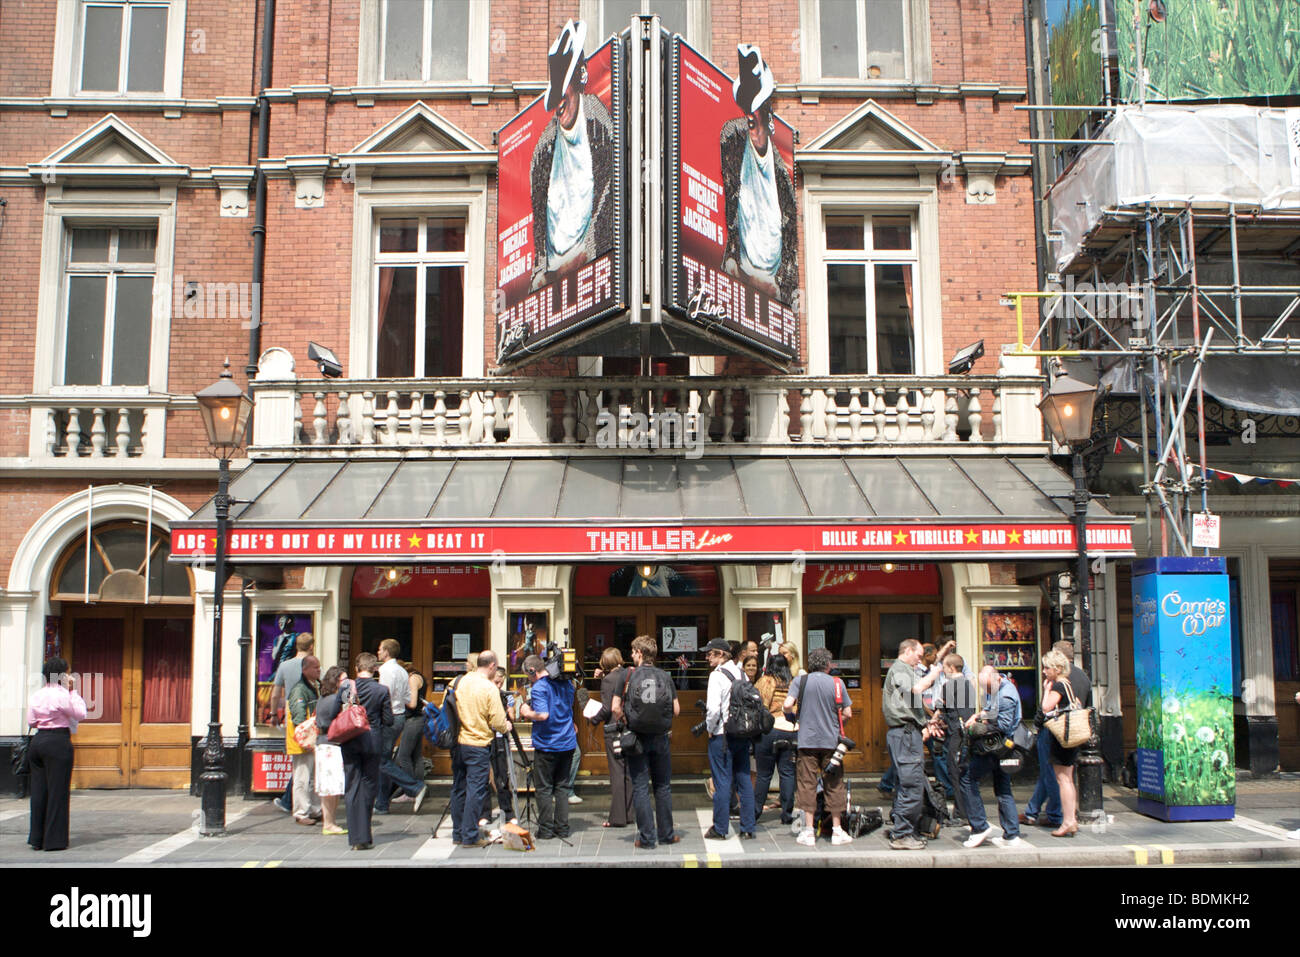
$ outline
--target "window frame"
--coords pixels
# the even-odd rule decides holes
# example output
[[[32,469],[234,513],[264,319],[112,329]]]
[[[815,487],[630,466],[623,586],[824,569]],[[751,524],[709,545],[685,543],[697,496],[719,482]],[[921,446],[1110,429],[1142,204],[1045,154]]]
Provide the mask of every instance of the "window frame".
[[[842,87],[872,89],[884,87],[914,87],[932,82],[932,63],[930,47],[930,29],[929,0],[903,0],[904,48],[903,56],[905,77],[872,79],[865,76],[868,64],[866,0],[856,0],[859,69],[857,77],[826,77],[822,70],[820,18],[820,0],[800,0],[800,38],[802,83],[825,87]]]
[[[432,209],[378,212],[373,216],[372,267],[371,340],[375,345],[372,367],[377,378],[379,323],[379,275],[382,268],[415,268],[416,274],[413,359],[414,365],[413,378],[433,378],[424,369],[427,320],[426,308],[427,268],[454,266],[460,268],[463,300],[468,298],[467,280],[471,254],[469,247],[469,208],[446,205]],[[428,251],[427,246],[427,224],[430,219],[455,217],[458,213],[464,222],[465,249],[458,251]],[[417,250],[413,252],[381,252],[381,223],[387,219],[417,219]],[[466,308],[462,316],[462,340],[469,317]],[[465,364],[464,351],[462,347],[461,365],[463,377]]]
[[[469,4],[469,14],[466,77],[458,80],[385,80],[384,75],[385,50],[384,43],[388,0],[362,0],[358,36],[358,86],[366,88],[435,90],[440,88],[457,89],[486,86],[489,82],[489,45],[491,41],[491,0],[475,0]],[[423,37],[422,76],[427,73],[431,46],[430,31],[426,30]],[[430,9],[431,0],[424,0],[426,12]]]
[[[54,61],[51,80],[51,96],[58,98],[104,99],[141,101],[181,99],[186,32],[187,0],[76,0],[58,3],[55,28]],[[87,6],[150,6],[167,8],[167,22],[162,91],[125,91],[127,63],[125,54],[119,61],[119,91],[82,90],[83,54],[86,11]],[[121,39],[123,52],[129,47],[129,29],[123,29]],[[127,26],[127,17],[123,16],[123,27]]]
[[[711,0],[687,0],[687,14],[688,26],[685,38],[689,44],[707,58],[711,53],[711,35],[712,31]],[[604,3],[600,0],[579,0],[579,17],[589,25],[585,52],[589,55],[601,46],[611,34],[619,34],[628,24],[621,24],[615,29],[611,27],[603,29]],[[643,9],[647,6],[653,6],[654,0],[641,0]]]
[[[141,197],[139,190],[103,192],[99,201],[63,198],[61,185],[47,187],[42,235],[40,291],[38,295],[36,344],[32,391],[39,395],[116,398],[167,394],[175,232],[175,187],[161,188],[148,197]],[[66,385],[62,383],[68,302],[66,268],[73,228],[156,228],[148,381],[142,385]]]
[[[860,207],[840,208],[830,205],[823,208],[822,214],[824,254],[821,262],[824,287],[827,291],[827,301],[829,306],[829,279],[824,271],[831,266],[854,266],[863,269],[866,313],[863,318],[866,326],[867,358],[868,370],[845,374],[879,376],[877,313],[874,268],[881,265],[906,265],[912,268],[913,297],[914,301],[912,320],[913,332],[913,356],[919,360],[917,327],[918,319],[916,306],[919,301],[916,291],[919,285],[918,216],[916,210],[874,209]],[[889,216],[900,218],[905,215],[909,221],[910,248],[905,250],[879,250],[867,247],[875,216]],[[863,249],[831,249],[826,243],[826,224],[831,217],[850,215],[863,217]],[[826,314],[827,336],[827,361],[829,367],[829,308]],[[909,374],[919,374],[918,368]]]
[[[361,174],[354,189],[352,295],[349,341],[350,373],[354,378],[377,378],[378,290],[376,256],[378,245],[378,224],[381,219],[458,213],[465,216],[464,317],[462,344],[461,378],[483,377],[485,368],[485,307],[481,293],[486,287],[487,209],[487,178],[483,173],[427,187],[410,179],[389,183]]]
[[[113,349],[117,320],[117,279],[126,276],[151,276],[154,280],[150,304],[157,300],[157,220],[152,221],[155,237],[155,256],[151,262],[125,263],[114,259],[122,230],[147,228],[148,219],[125,224],[114,221],[85,222],[65,221],[61,271],[62,282],[60,320],[55,354],[57,366],[54,376],[59,386],[65,389],[128,390],[147,388],[148,373],[144,384],[116,385],[106,381],[112,377]],[[100,383],[67,385],[67,341],[72,279],[76,276],[95,276],[102,275],[115,281],[105,286]],[[74,229],[106,229],[110,232],[108,260],[91,263],[74,263],[71,258]],[[152,356],[152,336],[154,332],[151,306],[150,341],[150,360]]]
[[[827,217],[846,214],[912,216],[913,226],[913,251],[881,251],[885,253],[909,252],[914,258],[903,260],[914,263],[913,333],[916,377],[942,375],[947,370],[943,363],[942,287],[939,272],[939,233],[937,188],[932,177],[920,177],[920,184],[878,187],[839,178],[825,183],[814,173],[805,177],[803,206],[807,262],[819,266],[808,271],[808,366],[810,375],[830,375],[827,258],[825,223]],[[885,256],[874,261],[887,261]],[[834,251],[837,258],[843,251]]]

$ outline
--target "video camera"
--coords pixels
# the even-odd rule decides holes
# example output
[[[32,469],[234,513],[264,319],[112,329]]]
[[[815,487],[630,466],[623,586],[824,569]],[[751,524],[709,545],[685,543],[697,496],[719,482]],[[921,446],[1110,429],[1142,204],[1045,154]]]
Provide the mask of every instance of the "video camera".
[[[547,676],[553,679],[582,677],[578,662],[576,649],[570,646],[561,647],[553,640],[548,640],[545,647],[544,666]],[[568,632],[565,628],[566,640]]]
[[[707,717],[691,727],[689,730],[692,735],[697,738],[703,736],[707,731]],[[705,702],[701,701],[696,701],[696,708],[701,711],[708,711]]]

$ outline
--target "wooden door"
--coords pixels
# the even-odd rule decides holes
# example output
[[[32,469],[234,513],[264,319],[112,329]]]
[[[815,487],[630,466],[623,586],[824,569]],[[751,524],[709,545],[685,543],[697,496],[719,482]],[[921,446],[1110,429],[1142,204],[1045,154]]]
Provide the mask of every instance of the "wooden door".
[[[77,676],[90,714],[74,737],[74,788],[154,787],[179,788],[189,787],[191,760],[191,700],[192,620],[165,608],[90,606],[67,611],[64,626],[70,667]]]
[[[697,648],[721,633],[717,602],[661,599],[639,602],[621,598],[591,600],[575,608],[575,645],[587,677],[586,687],[593,698],[599,698],[599,681],[591,677],[604,650],[609,647],[618,647],[626,663],[631,664],[630,643],[639,634],[650,634],[662,648],[663,628],[696,628]],[[702,720],[708,669],[700,652],[686,655],[690,666],[683,672],[676,663],[677,653],[661,651],[656,664],[670,674],[678,684],[680,715],[673,723],[672,746],[672,766],[674,774],[707,772],[707,737],[694,737],[689,732],[690,727]],[[602,730],[581,719],[578,723],[579,744],[583,751],[582,770],[598,775],[608,773]]]
[[[932,643],[942,634],[942,610],[938,604],[909,602],[905,603],[874,603],[870,605],[871,660],[874,678],[870,683],[872,696],[869,716],[872,722],[873,768],[879,770],[887,768],[889,763],[881,698],[885,675],[896,659],[900,643],[907,638],[914,638],[923,644]]]
[[[851,717],[844,722],[844,734],[856,743],[845,760],[846,769],[856,772],[875,767],[879,743],[875,739],[875,726],[870,718],[873,708],[878,711],[879,706],[871,676],[872,646],[870,639],[870,621],[866,605],[861,603],[818,603],[808,603],[805,610],[805,623],[808,652],[817,647],[826,647],[832,654],[832,666],[844,681],[852,704]]]

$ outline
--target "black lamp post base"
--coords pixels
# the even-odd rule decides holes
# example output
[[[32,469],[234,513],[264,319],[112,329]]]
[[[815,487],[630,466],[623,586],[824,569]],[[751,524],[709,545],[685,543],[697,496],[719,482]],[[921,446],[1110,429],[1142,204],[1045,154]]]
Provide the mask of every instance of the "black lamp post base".
[[[1078,812],[1080,816],[1096,817],[1104,812],[1102,788],[1104,773],[1104,763],[1100,750],[1098,737],[1094,734],[1087,743],[1081,746],[1077,755],[1075,767],[1078,798]]]
[[[226,817],[225,794],[227,776],[224,768],[225,758],[219,724],[212,723],[209,727],[209,733],[204,753],[204,770],[200,777],[201,815],[199,833],[205,837],[220,837],[226,834],[225,821]]]

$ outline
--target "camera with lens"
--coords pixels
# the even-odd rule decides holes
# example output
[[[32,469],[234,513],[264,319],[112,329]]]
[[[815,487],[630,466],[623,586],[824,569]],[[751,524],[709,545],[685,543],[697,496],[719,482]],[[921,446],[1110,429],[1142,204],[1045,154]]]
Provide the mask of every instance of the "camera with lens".
[[[547,676],[554,680],[562,678],[572,678],[578,675],[577,653],[575,648],[569,647],[560,647],[553,641],[547,641],[545,652],[544,665]]]
[[[832,770],[839,769],[847,752],[856,746],[853,740],[842,735],[838,739],[836,747],[833,753],[827,763],[826,770]]]
[[[707,718],[692,726],[689,730],[691,735],[697,738],[706,734],[707,730]],[[705,703],[701,701],[696,701],[696,708],[701,711],[707,711]]]
[[[603,726],[606,738],[610,743],[611,750],[616,757],[623,757],[640,753],[640,742],[637,735],[620,722],[612,721]]]

